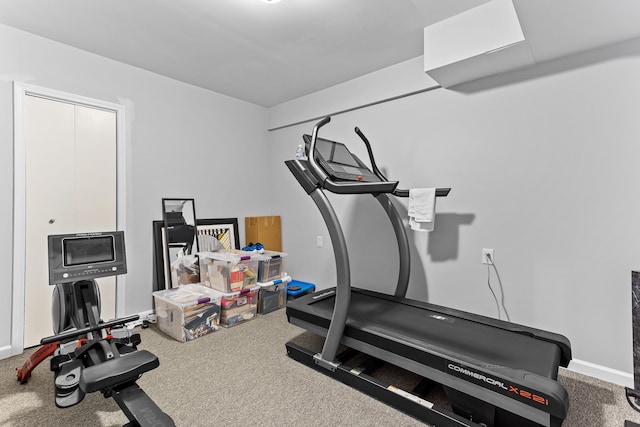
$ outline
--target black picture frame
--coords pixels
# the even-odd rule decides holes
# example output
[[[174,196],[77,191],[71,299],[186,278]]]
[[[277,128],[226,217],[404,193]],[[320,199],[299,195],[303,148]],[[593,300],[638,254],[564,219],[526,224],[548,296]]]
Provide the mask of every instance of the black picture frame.
[[[153,291],[166,290],[165,269],[164,257],[165,259],[163,239],[164,220],[152,220],[153,232]],[[197,219],[197,231],[214,226],[219,229],[226,229],[230,230],[228,243],[231,249],[240,249],[240,243],[238,225],[238,218],[221,218],[219,219]]]

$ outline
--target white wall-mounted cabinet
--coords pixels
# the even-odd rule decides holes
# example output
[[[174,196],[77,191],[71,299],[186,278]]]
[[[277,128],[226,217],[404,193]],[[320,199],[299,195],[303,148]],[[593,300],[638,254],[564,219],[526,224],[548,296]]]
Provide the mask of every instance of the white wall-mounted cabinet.
[[[534,64],[535,60],[529,44],[525,38],[512,0],[495,0],[424,28],[424,62],[425,72],[442,86],[446,87]]]

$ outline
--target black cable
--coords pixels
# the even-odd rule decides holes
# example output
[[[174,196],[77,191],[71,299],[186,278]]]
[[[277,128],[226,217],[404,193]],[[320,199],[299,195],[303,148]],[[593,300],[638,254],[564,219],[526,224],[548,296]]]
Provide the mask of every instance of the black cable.
[[[640,398],[640,394],[637,390],[629,388],[630,387],[625,387],[625,392],[626,398],[630,406],[635,410],[639,412],[640,412],[640,407],[638,404],[638,399]]]

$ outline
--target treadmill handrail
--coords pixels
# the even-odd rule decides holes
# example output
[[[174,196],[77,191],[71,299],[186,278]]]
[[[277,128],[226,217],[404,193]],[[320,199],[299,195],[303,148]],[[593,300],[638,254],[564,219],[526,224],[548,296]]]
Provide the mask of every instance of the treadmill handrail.
[[[361,139],[364,143],[366,147],[371,165],[373,173],[382,181],[389,181],[382,172],[381,172],[377,166],[370,143],[359,127],[355,127],[355,132]],[[409,197],[409,190],[401,189],[394,189],[392,193],[394,195],[397,197]],[[451,189],[449,188],[436,188],[436,197],[447,197]]]
[[[436,188],[436,197],[447,197],[451,189],[452,188]],[[405,189],[398,189],[394,190],[393,195],[397,197],[409,197],[409,191],[411,190]]]
[[[342,194],[365,194],[388,193],[393,193],[399,182],[388,181],[384,182],[338,182],[328,179],[323,182],[323,187],[333,193]]]
[[[324,182],[329,178],[318,164],[315,159],[315,150],[317,137],[319,129],[323,126],[330,122],[331,118],[330,116],[326,116],[314,126],[308,155],[309,168],[312,173],[318,180],[321,187],[323,187]]]
[[[330,116],[326,116],[314,126],[310,144],[308,157],[309,169],[318,181],[320,186],[331,192],[339,194],[360,194],[383,193],[393,193],[399,182],[385,180],[378,182],[339,182],[331,180],[318,164],[315,158],[315,150],[319,129],[331,121]]]
[[[409,190],[403,190],[397,189],[398,181],[389,181],[377,166],[370,143],[358,127],[354,129],[365,144],[368,154],[373,172],[380,181],[379,182],[343,181],[335,181],[325,172],[315,159],[316,148],[319,129],[331,121],[331,116],[326,116],[314,126],[311,138],[308,155],[309,169],[314,177],[318,180],[320,187],[337,194],[372,194],[389,193],[399,197],[409,197]],[[450,188],[437,188],[436,193],[436,197],[446,197],[450,191]]]
[[[378,168],[374,158],[371,146],[368,140],[359,128],[360,127],[355,127],[354,131],[355,131],[357,135],[361,138],[364,143],[365,144],[374,174],[382,181],[389,181],[384,175]]]

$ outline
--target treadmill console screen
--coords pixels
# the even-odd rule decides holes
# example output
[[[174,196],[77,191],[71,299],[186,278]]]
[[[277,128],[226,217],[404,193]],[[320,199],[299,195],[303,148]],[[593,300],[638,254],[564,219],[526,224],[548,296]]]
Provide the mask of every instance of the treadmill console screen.
[[[380,181],[357,156],[350,152],[344,144],[322,138],[317,138],[316,142],[315,159],[330,177],[341,180],[369,182],[376,182]],[[311,141],[311,135],[304,135],[303,138],[306,144],[308,153]]]

